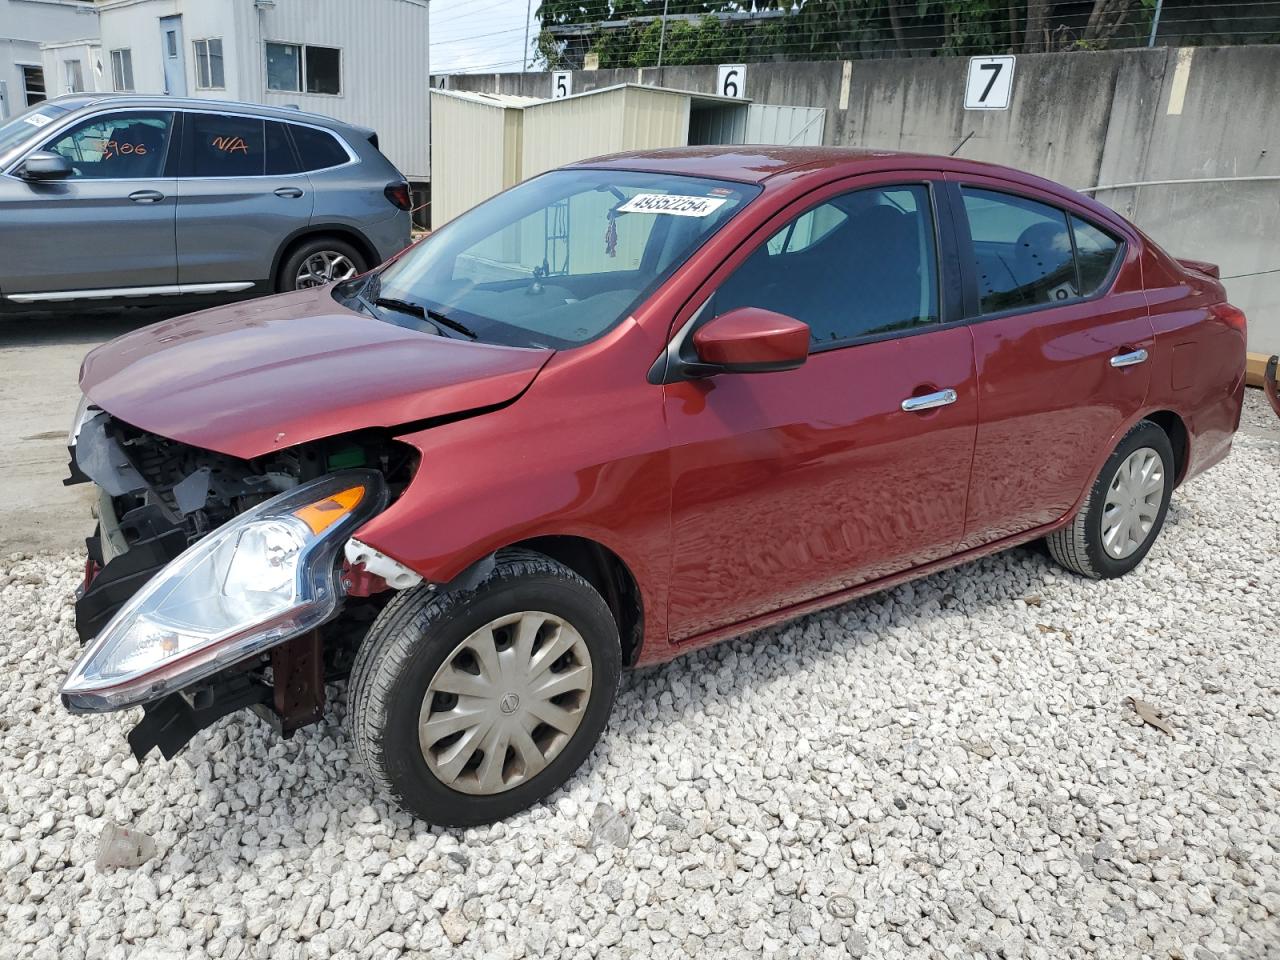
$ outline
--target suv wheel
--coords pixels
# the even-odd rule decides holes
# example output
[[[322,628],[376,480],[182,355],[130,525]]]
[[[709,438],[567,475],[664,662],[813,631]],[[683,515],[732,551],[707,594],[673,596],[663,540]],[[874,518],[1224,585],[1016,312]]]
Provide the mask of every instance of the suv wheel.
[[[1098,475],[1089,494],[1072,523],[1048,536],[1046,540],[1050,553],[1059,564],[1077,573],[1096,579],[1111,579],[1127,573],[1143,560],[1161,529],[1166,515],[1173,486],[1174,467],[1172,446],[1165,432],[1156,424],[1144,420],[1135,425],[1120,442]]]
[[[352,278],[368,269],[365,259],[350,243],[331,237],[321,237],[303,243],[286,258],[279,271],[277,286],[279,293],[323,285]]]
[[[513,550],[498,553],[493,571],[474,589],[437,593],[422,586],[398,595],[382,612],[358,651],[350,683],[351,724],[358,753],[381,790],[404,808],[427,821],[445,826],[469,826],[492,822],[530,806],[564,784],[581,765],[601,735],[616,696],[622,663],[617,626],[601,596],[574,571],[538,553]]]

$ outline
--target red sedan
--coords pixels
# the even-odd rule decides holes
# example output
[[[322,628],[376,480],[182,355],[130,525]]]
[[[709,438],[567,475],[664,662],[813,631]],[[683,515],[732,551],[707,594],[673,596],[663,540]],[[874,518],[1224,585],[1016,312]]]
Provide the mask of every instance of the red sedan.
[[[397,802],[434,823],[480,824],[525,808],[566,782],[602,735],[623,667],[647,664],[1040,537],[1060,564],[1089,578],[1119,577],[1139,564],[1160,532],[1173,488],[1227,456],[1242,408],[1246,327],[1209,264],[1175,260],[1109,208],[1036,176],[957,159],[836,149],[717,147],[630,154],[573,165],[532,179],[459,217],[385,267],[341,284],[197,313],[127,335],[92,352],[81,371],[85,401],[72,433],[74,478],[94,480],[102,494],[76,621],[87,648],[61,691],[74,712],[147,707],[130,740],[139,757],[157,746],[168,757],[216,718],[249,705],[287,734],[321,716],[325,680],[349,675],[352,736],[375,781]]]

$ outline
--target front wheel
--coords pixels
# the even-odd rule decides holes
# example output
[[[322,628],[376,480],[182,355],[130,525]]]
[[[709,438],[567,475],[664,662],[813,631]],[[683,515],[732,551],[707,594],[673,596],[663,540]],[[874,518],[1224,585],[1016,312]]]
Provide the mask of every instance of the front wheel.
[[[399,594],[382,612],[358,651],[350,683],[351,720],[356,748],[375,782],[395,802],[428,822],[448,826],[471,826],[495,821],[532,805],[565,783],[583,762],[599,738],[614,704],[621,670],[621,653],[617,627],[605,602],[587,582],[566,567],[533,551],[500,551],[492,572],[474,589],[439,594],[422,587]]]
[[[1153,422],[1144,420],[1135,425],[1120,442],[1100,472],[1079,512],[1070,524],[1049,535],[1046,540],[1050,553],[1059,564],[1077,573],[1096,579],[1115,578],[1131,571],[1143,560],[1163,526],[1173,486],[1174,462],[1172,446],[1166,433]]]

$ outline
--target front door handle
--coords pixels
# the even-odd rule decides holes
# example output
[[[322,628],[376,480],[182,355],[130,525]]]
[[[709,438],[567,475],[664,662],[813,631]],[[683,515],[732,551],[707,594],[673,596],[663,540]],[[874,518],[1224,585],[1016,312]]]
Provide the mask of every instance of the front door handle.
[[[1121,368],[1136,365],[1145,362],[1148,358],[1148,351],[1145,349],[1138,349],[1133,351],[1120,354],[1113,356],[1110,360],[1110,365],[1115,368]]]
[[[296,199],[303,197],[303,191],[295,187],[281,187],[274,191],[275,195],[284,198]]]
[[[154,203],[164,199],[164,194],[155,190],[141,190],[130,193],[128,197],[132,202],[145,203]]]
[[[954,389],[948,388],[943,390],[920,396],[912,396],[902,401],[901,408],[904,412],[919,412],[952,404],[956,402],[958,395]]]

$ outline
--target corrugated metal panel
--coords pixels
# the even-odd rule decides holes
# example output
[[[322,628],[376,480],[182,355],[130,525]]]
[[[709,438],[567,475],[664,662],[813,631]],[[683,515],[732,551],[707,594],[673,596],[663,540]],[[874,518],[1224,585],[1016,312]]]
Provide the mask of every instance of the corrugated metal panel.
[[[632,86],[625,90],[622,142],[618,150],[636,150],[687,145],[689,132],[690,103],[689,96]]]
[[[624,87],[591,95],[571,97],[534,105],[524,110],[522,177],[527,178],[567,163],[620,150],[626,94]]]
[[[434,229],[519,180],[521,110],[475,99],[454,96],[442,91],[432,91],[432,164],[433,176],[431,222]]]
[[[783,106],[753,104],[747,109],[745,139],[738,141],[725,140],[720,142],[737,142],[782,145],[822,145],[824,132],[826,109],[817,107]]]
[[[746,142],[746,129],[748,110],[748,104],[740,104],[700,108],[696,103],[690,117],[689,143],[697,145],[706,144],[737,144]]]

